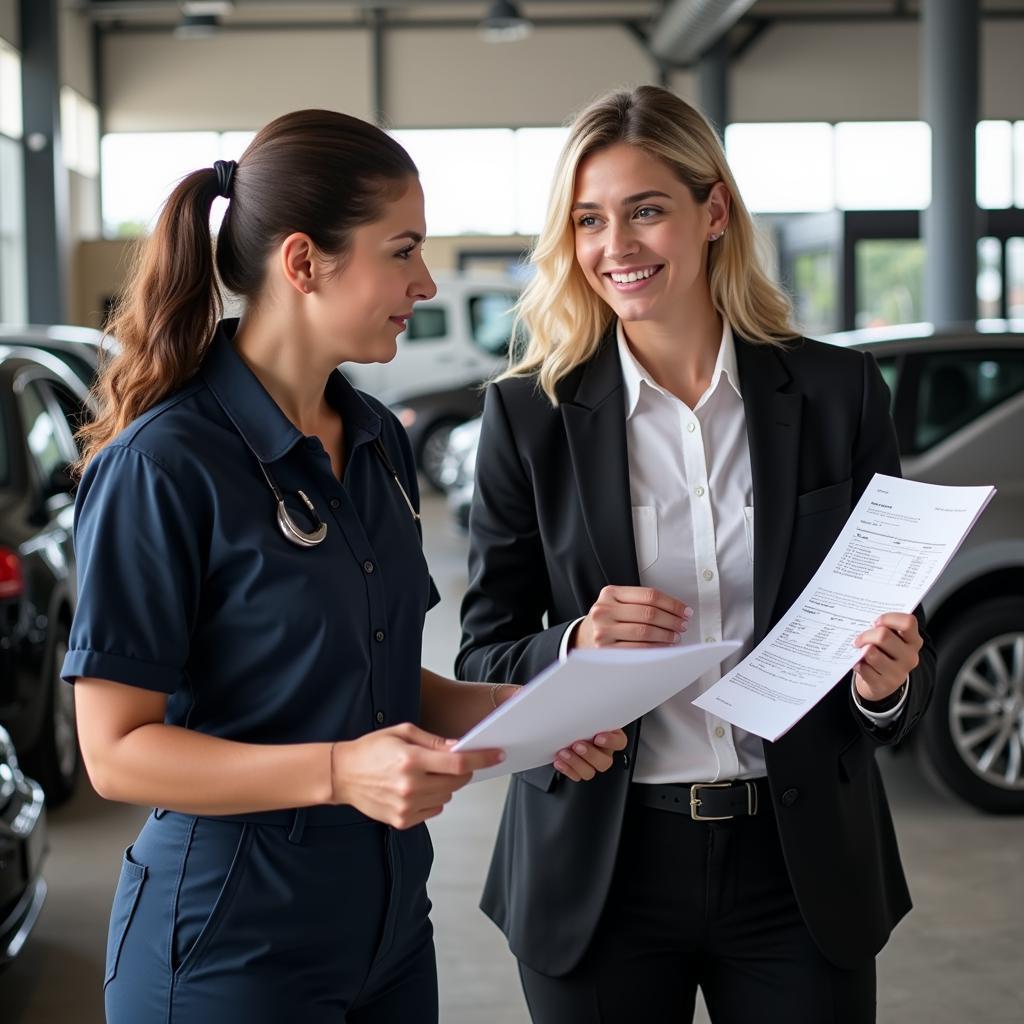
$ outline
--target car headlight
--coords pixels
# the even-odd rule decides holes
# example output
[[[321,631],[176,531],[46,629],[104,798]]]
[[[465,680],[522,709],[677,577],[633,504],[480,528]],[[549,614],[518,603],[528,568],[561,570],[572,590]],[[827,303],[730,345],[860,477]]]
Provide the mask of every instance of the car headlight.
[[[12,741],[6,729],[0,726],[0,764],[7,763],[14,770],[18,770],[18,761],[16,751]]]

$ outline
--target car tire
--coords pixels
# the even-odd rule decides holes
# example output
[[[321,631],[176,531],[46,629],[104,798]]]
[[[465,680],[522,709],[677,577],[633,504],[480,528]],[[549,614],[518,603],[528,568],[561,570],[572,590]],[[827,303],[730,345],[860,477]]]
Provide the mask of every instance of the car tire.
[[[66,802],[74,793],[80,772],[81,760],[77,736],[73,687],[61,679],[60,672],[68,647],[67,632],[60,632],[55,639],[48,664],[47,680],[48,688],[41,732],[33,748],[22,757],[25,772],[42,786],[49,806],[54,807]]]
[[[1010,597],[987,601],[968,610],[937,641],[938,652],[935,691],[930,707],[922,723],[919,748],[938,777],[955,793],[978,808],[991,813],[1024,813],[1024,676],[1024,598]]]
[[[437,420],[424,430],[420,439],[417,454],[417,463],[421,473],[431,489],[439,493],[444,493],[445,489],[441,479],[441,468],[449,437],[453,429],[465,421],[450,417]]]

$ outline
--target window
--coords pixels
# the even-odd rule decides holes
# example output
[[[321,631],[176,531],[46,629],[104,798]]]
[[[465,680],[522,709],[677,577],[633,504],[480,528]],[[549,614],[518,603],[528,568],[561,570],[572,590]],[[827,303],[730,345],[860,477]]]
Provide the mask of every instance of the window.
[[[920,240],[865,240],[857,243],[855,251],[857,286],[855,324],[858,328],[917,322],[923,319],[924,246]]]
[[[406,342],[413,342],[437,339],[446,337],[448,333],[447,319],[447,309],[442,306],[420,306],[415,309],[412,316],[408,322],[406,330],[401,336],[402,340]]]
[[[901,364],[900,358],[896,356],[877,357],[877,362],[882,377],[890,393],[891,411],[895,412],[896,395],[900,372]]]
[[[73,438],[82,425],[90,418],[85,406],[74,394],[63,385],[54,382],[49,386],[58,407],[63,415],[67,424],[69,432]],[[81,452],[81,446],[75,437],[76,445]]]
[[[1016,237],[1008,239],[1006,245],[1007,283],[1007,316],[1013,318],[1024,318],[1024,238]]]
[[[983,121],[978,124],[976,132],[976,195],[978,205],[984,209],[1001,209],[1013,206],[1013,136],[1011,123],[1007,121]]]
[[[929,126],[922,122],[848,122],[836,124],[835,129],[836,204],[840,209],[923,209],[930,204],[931,193],[930,152],[931,139]]]
[[[40,479],[45,485],[54,478],[55,473],[66,468],[68,461],[61,428],[51,414],[46,402],[45,394],[37,383],[28,383],[21,393],[21,411],[28,449],[39,472]]]
[[[21,142],[0,135],[0,322],[23,323],[27,321],[27,278],[24,217],[24,169]]]
[[[17,51],[0,39],[0,133],[19,140],[23,133],[22,111],[21,60]]]
[[[977,244],[977,279],[976,286],[978,305],[978,318],[999,318],[1002,313],[1002,295],[1003,289],[1002,266],[1002,247],[998,238],[986,237],[979,240]]]
[[[473,341],[489,355],[503,356],[507,354],[512,335],[514,317],[513,310],[517,298],[516,294],[504,292],[491,292],[472,296],[469,300],[469,314]]]
[[[793,295],[795,319],[803,333],[812,336],[837,330],[838,318],[835,255],[829,250],[799,253],[793,261]]]
[[[737,123],[726,126],[725,141],[728,161],[746,205],[754,212],[805,212],[830,210],[835,206],[834,180],[833,127],[825,123],[788,123],[746,124]]]
[[[62,146],[64,163],[67,169],[88,177],[97,177],[99,173],[99,117],[97,107],[70,87],[62,87],[60,95]]]
[[[912,452],[920,453],[935,445],[1007,399],[1024,390],[1024,351],[994,350],[989,352],[949,352],[933,353],[925,357],[921,369]]]

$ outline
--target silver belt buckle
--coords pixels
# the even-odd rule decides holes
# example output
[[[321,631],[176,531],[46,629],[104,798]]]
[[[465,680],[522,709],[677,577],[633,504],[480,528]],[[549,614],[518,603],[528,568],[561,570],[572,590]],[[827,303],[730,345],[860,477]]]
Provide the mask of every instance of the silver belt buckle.
[[[698,809],[701,804],[701,801],[698,795],[698,791],[705,788],[729,788],[733,783],[726,782],[722,783],[694,784],[690,786],[690,815],[692,820],[699,821],[706,821],[729,820],[735,815],[715,816],[705,816],[700,814]]]

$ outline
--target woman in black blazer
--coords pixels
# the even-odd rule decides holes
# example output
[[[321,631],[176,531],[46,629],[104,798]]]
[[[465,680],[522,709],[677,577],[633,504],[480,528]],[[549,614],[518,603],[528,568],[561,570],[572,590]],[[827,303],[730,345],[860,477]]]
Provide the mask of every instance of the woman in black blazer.
[[[744,646],[723,672],[751,650],[801,593],[874,473],[900,473],[886,387],[871,357],[800,338],[790,325],[788,300],[757,267],[754,230],[714,132],[695,110],[665,90],[645,87],[599,100],[577,117],[562,155],[520,312],[531,339],[524,357],[488,389],[471,517],[470,584],[463,607],[463,641],[455,669],[460,678],[522,683],[574,647],[634,646],[738,638]],[[555,765],[513,777],[482,908],[509,937],[534,1021],[560,1024],[690,1020],[699,986],[715,1023],[872,1021],[875,1014],[875,956],[910,903],[874,750],[904,738],[927,706],[935,657],[916,616],[891,613],[857,639],[864,655],[855,670],[776,743],[764,742],[691,706],[694,698],[721,676],[717,670],[630,727],[628,748],[587,787],[572,782],[593,775],[586,756],[562,750]]]

